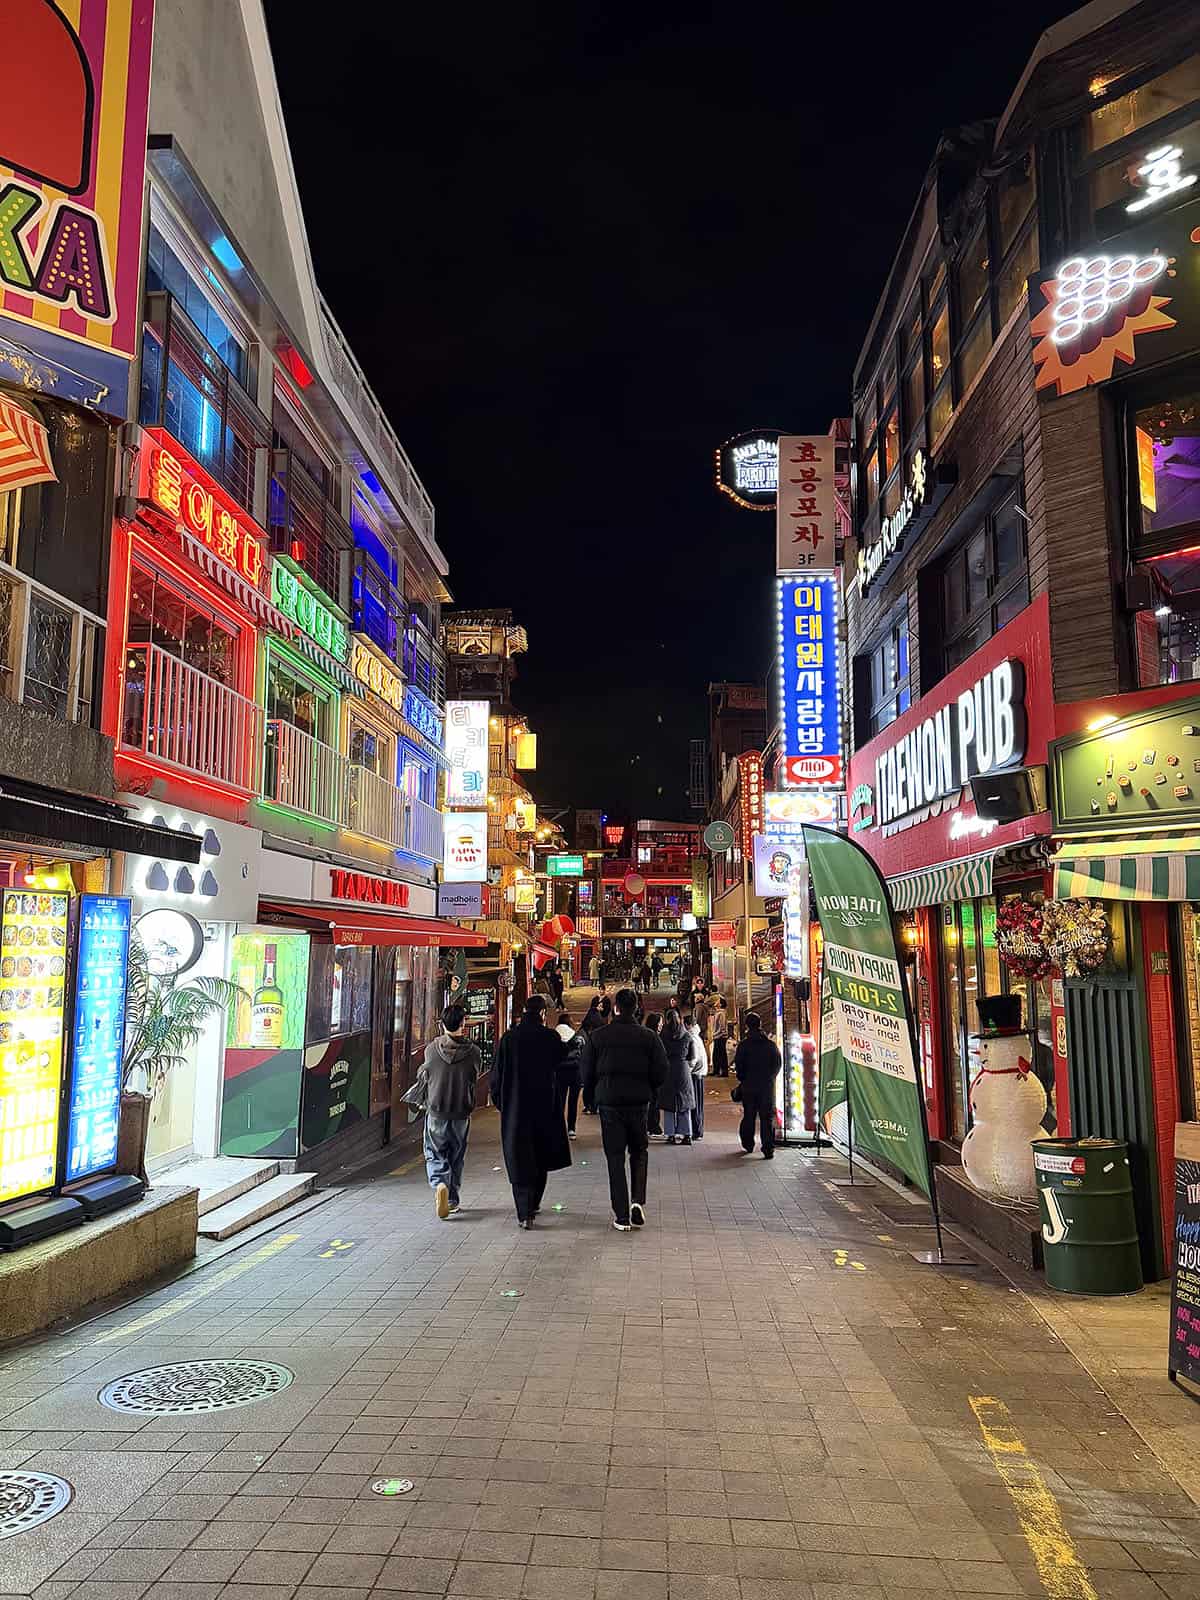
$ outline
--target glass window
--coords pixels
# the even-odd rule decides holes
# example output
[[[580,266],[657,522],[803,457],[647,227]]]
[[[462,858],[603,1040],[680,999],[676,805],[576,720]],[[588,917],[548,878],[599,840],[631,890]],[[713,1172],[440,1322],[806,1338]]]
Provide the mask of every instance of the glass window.
[[[1025,159],[1008,166],[995,182],[996,212],[1000,248],[1002,253],[1008,250],[1033,208],[1036,198],[1035,164],[1031,152]]]
[[[1089,150],[1094,152],[1199,99],[1200,95],[1200,54],[1194,54],[1154,79],[1092,111],[1088,119],[1086,136]]]
[[[241,384],[246,376],[246,350],[197,278],[182,262],[156,226],[151,224],[147,259],[146,292],[166,291],[170,293],[208,345]]]
[[[1025,292],[1029,276],[1038,268],[1038,235],[1036,223],[1033,223],[1003,267],[999,278],[998,291],[999,319],[1002,328],[1013,313]]]
[[[864,464],[863,477],[863,492],[864,496],[863,507],[864,515],[868,513],[878,498],[879,486],[879,467],[877,451],[872,449]]]
[[[900,433],[898,413],[894,404],[885,417],[882,432],[882,444],[884,455],[883,477],[887,478],[896,469],[900,459]]]
[[[948,308],[944,301],[934,319],[930,336],[930,353],[932,380],[934,388],[949,371],[950,355],[950,342]]]
[[[283,721],[325,743],[330,743],[329,734],[332,723],[333,700],[330,694],[299,673],[272,652],[269,657],[267,680],[267,716],[269,721]]]
[[[966,249],[958,267],[958,285],[959,327],[966,326],[987,298],[989,283],[989,256],[986,228],[981,228]]]
[[[1089,176],[1089,194],[1098,234],[1103,237],[1121,230],[1139,220],[1137,210],[1145,210],[1148,216],[1171,205],[1196,198],[1196,185],[1187,183],[1187,178],[1195,176],[1200,168],[1200,124],[1199,120],[1163,136],[1161,142],[1151,135],[1138,149],[1091,172]],[[1153,164],[1147,159],[1152,151],[1171,152]]]
[[[894,722],[910,704],[909,670],[909,643],[907,615],[901,612],[892,619],[878,645],[865,653],[869,693],[869,704],[863,717],[863,742]]]
[[[199,604],[156,572],[135,563],[132,570],[128,627],[128,641],[130,645],[151,643],[170,654],[180,657],[190,666],[229,687],[236,686],[238,633],[211,609]]]
[[[948,375],[934,395],[930,411],[930,440],[935,440],[949,421],[953,411],[953,397],[950,379]]]
[[[1134,421],[1134,453],[1143,537],[1200,522],[1200,387],[1191,391],[1137,410]]]
[[[964,394],[982,367],[992,345],[991,321],[989,312],[985,310],[979,317],[963,343],[960,353],[960,393]]]
[[[906,359],[910,359],[914,354],[919,356],[922,348],[922,316],[919,294],[905,317],[904,324],[906,330],[903,340],[903,354]]]
[[[951,670],[990,639],[994,633],[1028,604],[1027,546],[1021,488],[1015,488],[944,560],[941,572],[943,671]]]
[[[392,756],[393,742],[390,736],[379,732],[370,725],[354,719],[350,727],[349,755],[352,762],[390,781],[392,777]]]
[[[401,740],[401,778],[400,787],[410,796],[431,805],[436,803],[436,770],[432,761],[422,752],[417,749],[406,740]]]
[[[906,437],[911,438],[914,432],[919,430],[923,419],[924,399],[923,361],[919,358],[905,375],[903,386],[903,415]]]
[[[945,998],[945,1065],[948,1094],[948,1131],[952,1140],[961,1141],[967,1133],[967,1090],[968,1064],[958,906],[946,903],[941,909],[942,933],[942,964]]]
[[[925,289],[926,305],[932,305],[945,281],[945,261],[939,261],[930,268],[925,283]]]

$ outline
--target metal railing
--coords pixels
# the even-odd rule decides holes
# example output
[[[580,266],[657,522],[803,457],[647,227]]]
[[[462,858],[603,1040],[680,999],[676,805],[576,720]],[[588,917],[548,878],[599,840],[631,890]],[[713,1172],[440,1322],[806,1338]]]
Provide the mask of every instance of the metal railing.
[[[405,796],[404,837],[400,847],[409,853],[434,862],[441,862],[443,854],[443,814],[435,808],[415,797]]]
[[[161,290],[146,297],[142,368],[140,421],[145,425],[164,427],[253,517],[254,501],[257,452],[271,447],[271,424],[235,375],[206,340],[171,294]]]
[[[430,630],[410,613],[408,624],[405,628],[402,665],[406,681],[415,686],[439,707],[445,704],[445,655],[440,644]]]
[[[90,725],[94,721],[96,672],[104,629],[101,619],[0,563],[0,692],[4,697],[60,721]]]
[[[344,604],[344,575],[348,570],[350,553],[355,549],[353,531],[314,479],[287,449],[273,451],[269,507],[269,518],[272,548],[288,555],[338,604]]]
[[[263,737],[264,712],[260,706],[174,655],[152,644],[129,644],[126,648],[121,744],[165,764],[218,781],[249,794],[256,792]]]
[[[325,353],[330,365],[333,379],[361,423],[373,449],[374,463],[399,491],[400,508],[416,531],[432,542],[434,538],[434,507],[326,302],[321,299]]]

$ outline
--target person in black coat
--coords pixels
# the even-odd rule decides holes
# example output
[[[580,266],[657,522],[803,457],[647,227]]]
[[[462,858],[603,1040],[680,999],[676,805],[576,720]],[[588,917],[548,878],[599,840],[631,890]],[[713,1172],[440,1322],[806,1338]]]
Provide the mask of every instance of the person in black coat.
[[[582,1075],[585,1092],[598,1109],[609,1176],[614,1229],[621,1231],[644,1226],[648,1163],[647,1111],[667,1076],[667,1060],[661,1041],[654,1032],[636,1022],[637,995],[628,988],[617,993],[615,1019],[609,1026],[593,1031],[582,1049]]]
[[[565,1059],[566,1047],[554,1029],[545,1027],[546,1001],[536,993],[527,1000],[522,1021],[502,1035],[490,1076],[490,1095],[500,1114],[502,1148],[520,1228],[531,1229],[544,1195],[548,1172],[571,1166],[571,1155],[557,1089],[556,1074]]]
[[[668,1010],[664,1017],[661,1035],[668,1063],[668,1075],[659,1092],[659,1106],[663,1114],[663,1124],[667,1144],[691,1144],[691,1116],[696,1101],[692,1073],[699,1070],[700,1060],[695,1039],[686,1028],[678,1010]]]
[[[761,1032],[761,1020],[756,1013],[750,1012],[745,1017],[745,1034],[734,1055],[734,1071],[740,1086],[743,1114],[739,1129],[740,1140],[746,1153],[753,1153],[757,1119],[763,1159],[773,1158],[776,1117],[776,1083],[781,1067],[781,1056],[775,1042]]]

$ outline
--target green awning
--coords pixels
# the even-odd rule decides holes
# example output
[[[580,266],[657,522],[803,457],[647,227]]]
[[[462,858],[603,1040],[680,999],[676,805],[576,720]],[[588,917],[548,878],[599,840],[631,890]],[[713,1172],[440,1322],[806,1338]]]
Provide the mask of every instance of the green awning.
[[[1200,899],[1200,836],[1115,837],[1063,842],[1053,860],[1053,898],[1062,899],[1093,897],[1129,900],[1187,901]]]
[[[911,911],[923,906],[990,895],[992,890],[994,851],[984,854],[888,878],[894,909],[898,912]]]

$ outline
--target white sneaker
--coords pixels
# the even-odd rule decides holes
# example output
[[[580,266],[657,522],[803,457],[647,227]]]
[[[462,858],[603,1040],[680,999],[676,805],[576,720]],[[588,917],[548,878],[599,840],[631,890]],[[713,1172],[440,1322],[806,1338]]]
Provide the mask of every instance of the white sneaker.
[[[622,1223],[618,1220],[614,1218],[612,1225],[614,1230],[623,1232],[632,1231],[632,1223]]]
[[[576,1130],[572,1129],[568,1129],[568,1138],[573,1141],[576,1137]]]
[[[450,1214],[449,1190],[447,1184],[438,1184],[435,1191],[435,1211],[439,1219],[446,1220]]]
[[[630,1213],[630,1223],[633,1228],[639,1228],[644,1227],[646,1222],[644,1210],[641,1204],[635,1202],[631,1204]]]

